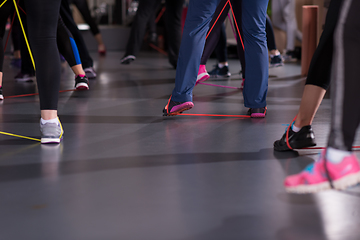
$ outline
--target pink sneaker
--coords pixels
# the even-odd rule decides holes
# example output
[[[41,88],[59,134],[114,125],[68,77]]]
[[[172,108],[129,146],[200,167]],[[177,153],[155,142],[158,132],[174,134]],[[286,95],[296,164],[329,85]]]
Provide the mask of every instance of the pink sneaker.
[[[328,177],[329,176],[335,189],[342,190],[348,187],[355,185],[360,182],[360,169],[357,157],[353,154],[350,156],[344,158],[340,163],[336,164],[332,163],[329,161],[325,161],[325,155],[326,149],[320,154],[320,159],[316,162],[307,166],[303,171],[298,174],[292,175],[287,177],[284,182],[285,188],[287,192],[294,193],[313,193],[318,192],[324,190],[331,189],[331,186]]]
[[[206,70],[206,66],[204,65],[200,65],[197,78],[196,83],[196,85],[201,82],[203,82],[210,78],[210,76],[207,72]]]

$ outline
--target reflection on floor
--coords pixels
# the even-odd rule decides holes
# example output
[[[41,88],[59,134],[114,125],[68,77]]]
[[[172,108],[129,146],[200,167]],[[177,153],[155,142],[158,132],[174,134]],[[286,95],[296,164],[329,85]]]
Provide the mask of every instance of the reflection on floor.
[[[243,239],[282,240],[325,239],[329,240],[360,239],[360,187],[355,187],[344,192],[330,191],[318,194],[297,196],[286,194],[282,185],[285,176],[297,172],[318,157],[319,150],[303,150],[295,152],[279,153],[272,151],[273,141],[280,138],[288,124],[297,112],[304,83],[298,64],[290,64],[270,70],[267,117],[263,119],[188,116],[162,117],[162,110],[173,88],[175,73],[165,57],[155,53],[143,53],[130,65],[119,65],[121,52],[109,52],[104,59],[94,55],[98,77],[90,82],[90,91],[82,92],[75,91],[60,93],[59,104],[59,115],[65,131],[63,142],[59,145],[44,146],[35,141],[0,134],[0,239],[19,239],[110,240],[114,239],[197,240]],[[37,96],[6,98],[0,105],[0,131],[39,139],[39,104]],[[243,98],[240,90],[201,85],[194,89],[194,108],[188,113],[207,113],[233,115],[246,114],[247,110],[243,105]],[[13,78],[18,70],[9,67],[10,59],[6,58],[4,66],[4,96],[36,93],[36,84],[16,82]],[[319,147],[325,145],[329,127],[330,105],[329,99],[324,99],[313,125]],[[241,84],[240,67],[237,60],[230,60],[231,79],[209,80],[208,83],[237,87]],[[63,65],[61,89],[72,89],[74,85],[73,75],[68,67]],[[215,61],[211,60],[206,67],[210,70]]]

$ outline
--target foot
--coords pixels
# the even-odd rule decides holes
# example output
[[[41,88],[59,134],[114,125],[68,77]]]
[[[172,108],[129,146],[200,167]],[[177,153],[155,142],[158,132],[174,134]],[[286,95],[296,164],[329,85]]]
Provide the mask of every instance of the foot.
[[[291,127],[287,130],[289,130],[288,137],[288,142],[286,135],[286,131],[284,134],[281,139],[274,142],[274,150],[279,151],[288,151],[294,149],[299,149],[309,147],[316,146],[315,137],[314,138],[314,133],[310,125],[301,128],[299,132],[294,132]],[[290,149],[286,142],[290,143],[289,144],[291,148]]]
[[[280,54],[278,55],[270,55],[270,62],[269,67],[272,68],[282,66],[284,65],[283,60]]]
[[[331,189],[331,185],[329,181],[330,180],[334,188],[335,189],[342,190],[354,185],[358,184],[360,181],[360,168],[357,157],[353,154],[349,156],[344,157],[340,163],[333,163],[326,159],[325,160],[325,155],[326,149],[320,154],[320,159],[316,162],[306,167],[303,171],[298,174],[292,175],[287,177],[284,182],[284,185],[287,192],[294,193],[302,194],[307,193],[313,193],[325,190]]]
[[[228,66],[223,66],[221,69],[218,64],[216,64],[214,69],[209,72],[209,75],[214,78],[227,78],[231,76],[231,72],[230,74]]]
[[[86,76],[88,79],[92,79],[96,78],[97,75],[93,67],[87,67],[89,68],[85,68],[84,71],[86,75]]]
[[[42,124],[41,120],[40,122],[41,139],[41,143],[45,144],[48,143],[60,143],[63,137],[63,132],[64,132],[61,124],[59,120],[58,123],[48,123]]]
[[[206,70],[206,66],[204,65],[200,65],[197,77],[196,84],[197,86],[197,84],[205,81],[210,78],[210,76],[207,72]]]
[[[35,74],[25,73],[20,72],[15,76],[15,80],[25,82],[32,82],[34,80],[35,76]]]
[[[133,55],[126,55],[128,56],[124,56],[121,60],[121,64],[129,64],[137,58]]]
[[[75,86],[76,90],[89,90],[89,82],[87,77],[85,76],[78,76],[80,75],[76,76],[75,81]]]
[[[194,105],[191,101],[185,102],[176,102],[171,100],[171,96],[168,102],[168,103],[163,110],[163,116],[174,116],[180,114],[185,111],[191,109]]]
[[[2,85],[0,88],[0,100],[3,100],[4,99]]]
[[[295,56],[295,51],[291,50],[285,50],[283,54],[283,58],[284,62],[296,62],[298,60]]]
[[[264,108],[250,108],[248,111],[248,116],[249,114],[251,118],[264,118],[266,114],[267,110],[267,107],[262,107]]]
[[[106,55],[106,49],[104,44],[100,44],[102,45],[98,45],[98,51],[99,55],[104,56]]]

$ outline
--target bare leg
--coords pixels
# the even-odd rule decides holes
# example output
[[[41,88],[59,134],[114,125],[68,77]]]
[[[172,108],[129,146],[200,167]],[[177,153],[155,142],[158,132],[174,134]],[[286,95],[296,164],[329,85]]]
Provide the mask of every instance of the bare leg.
[[[20,59],[21,57],[20,50],[15,50],[17,51],[14,51],[13,55],[15,59]]]
[[[58,114],[57,116],[57,110],[41,110],[41,118],[45,120],[49,120],[52,119],[57,118]]]
[[[71,67],[76,76],[81,75],[86,75],[83,69],[81,64],[77,64],[79,65],[73,65],[75,66]]]
[[[326,90],[322,88],[315,85],[305,85],[305,86],[300,106],[295,123],[295,126],[300,128],[304,126],[311,125],[312,122],[317,111],[326,92]]]
[[[2,86],[3,73],[1,71],[0,74],[0,86]]]

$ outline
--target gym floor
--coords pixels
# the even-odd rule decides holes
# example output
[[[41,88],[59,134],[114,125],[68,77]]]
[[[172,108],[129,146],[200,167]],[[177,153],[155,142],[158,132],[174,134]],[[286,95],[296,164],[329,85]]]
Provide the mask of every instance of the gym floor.
[[[285,176],[296,173],[316,159],[320,150],[302,150],[284,153],[274,152],[272,146],[274,141],[280,138],[298,110],[305,79],[300,76],[301,69],[299,64],[287,64],[282,67],[270,69],[267,115],[265,119],[254,119],[226,116],[186,116],[162,117],[162,111],[174,86],[175,71],[169,65],[166,57],[154,52],[141,53],[131,65],[119,65],[123,52],[109,52],[104,59],[93,53],[98,77],[90,82],[90,91],[72,91],[59,93],[59,116],[65,131],[61,145],[42,145],[37,141],[20,137],[40,138],[39,125],[40,114],[38,96],[8,97],[36,93],[36,83],[16,82],[13,78],[19,70],[9,67],[10,59],[5,59],[3,90],[6,98],[0,106],[0,239],[9,240],[21,239],[84,240],[226,240],[230,239],[259,240],[351,240],[360,239],[360,186],[343,191],[330,191],[309,195],[286,194],[282,184]],[[194,90],[194,108],[186,113],[199,114],[244,115],[248,111],[243,105],[241,90],[199,85]],[[314,121],[313,126],[318,146],[325,146],[329,129],[330,101],[327,97],[323,102]],[[232,78],[224,80],[209,80],[205,83],[236,87],[241,86],[239,61],[229,60]],[[74,89],[74,77],[69,67],[63,64],[61,90]],[[211,59],[206,69],[211,70],[215,60]],[[17,134],[21,137],[8,136],[3,133]],[[360,145],[360,141],[356,140],[355,145]]]

